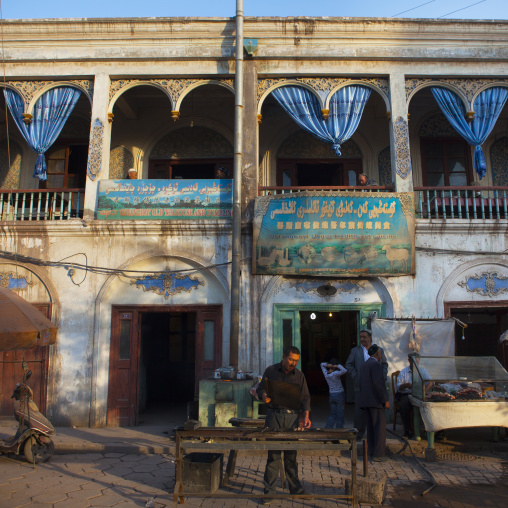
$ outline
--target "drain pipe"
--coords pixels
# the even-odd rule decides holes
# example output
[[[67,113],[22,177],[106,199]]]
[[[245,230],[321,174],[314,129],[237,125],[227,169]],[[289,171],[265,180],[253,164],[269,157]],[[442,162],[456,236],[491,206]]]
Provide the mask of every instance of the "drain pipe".
[[[235,129],[234,152],[233,213],[232,248],[231,287],[231,311],[230,334],[230,365],[238,369],[239,334],[240,300],[241,244],[241,201],[242,167],[243,133],[243,44],[243,0],[236,0],[236,44],[235,77]]]

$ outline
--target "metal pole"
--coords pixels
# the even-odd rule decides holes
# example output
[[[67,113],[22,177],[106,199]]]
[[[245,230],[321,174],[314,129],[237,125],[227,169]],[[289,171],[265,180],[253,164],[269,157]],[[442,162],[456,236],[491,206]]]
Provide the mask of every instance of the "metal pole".
[[[243,136],[243,0],[236,0],[236,44],[235,77],[235,137],[233,208],[232,253],[231,282],[231,312],[230,335],[230,366],[238,367],[239,333],[240,299],[241,242],[241,192]]]

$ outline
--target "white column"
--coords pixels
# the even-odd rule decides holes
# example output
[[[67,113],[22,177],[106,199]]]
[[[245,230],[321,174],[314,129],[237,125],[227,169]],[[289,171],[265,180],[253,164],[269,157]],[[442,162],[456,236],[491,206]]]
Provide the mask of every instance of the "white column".
[[[405,91],[405,75],[402,73],[393,73],[389,75],[390,89],[391,111],[390,131],[391,155],[392,178],[395,184],[395,190],[398,192],[413,192],[413,178],[411,164],[409,139],[407,101]]]
[[[109,75],[101,73],[96,75],[94,81],[94,86],[91,127],[90,131],[88,160],[84,209],[84,219],[93,220],[95,215],[98,189],[98,184],[100,180],[109,178],[110,141],[111,137],[111,125],[108,120],[108,113],[110,80]]]

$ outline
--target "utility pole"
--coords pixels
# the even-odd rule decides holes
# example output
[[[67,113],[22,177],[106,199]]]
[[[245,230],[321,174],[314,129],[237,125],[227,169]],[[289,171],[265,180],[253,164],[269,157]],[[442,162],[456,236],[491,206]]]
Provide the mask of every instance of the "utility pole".
[[[231,280],[231,311],[230,334],[230,364],[238,369],[239,333],[240,309],[240,282],[241,260],[241,203],[243,132],[243,35],[243,0],[236,0],[236,48],[235,71],[235,124],[233,206],[232,251]]]

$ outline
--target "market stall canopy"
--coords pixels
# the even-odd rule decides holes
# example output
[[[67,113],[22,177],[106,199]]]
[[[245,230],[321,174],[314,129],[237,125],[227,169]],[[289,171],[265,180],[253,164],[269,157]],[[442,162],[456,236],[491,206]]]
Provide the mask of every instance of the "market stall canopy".
[[[10,290],[0,287],[0,352],[31,349],[37,346],[43,346],[52,344],[56,342],[57,327],[39,311],[28,302]]]

